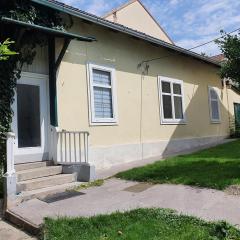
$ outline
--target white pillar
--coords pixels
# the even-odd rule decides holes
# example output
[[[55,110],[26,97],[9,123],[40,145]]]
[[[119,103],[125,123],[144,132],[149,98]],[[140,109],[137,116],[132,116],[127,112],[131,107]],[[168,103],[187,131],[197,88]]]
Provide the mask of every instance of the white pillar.
[[[11,176],[15,174],[14,161],[14,152],[15,146],[14,148],[15,142],[15,134],[11,132],[9,132],[6,134],[7,138],[6,150],[7,154],[7,172],[4,174],[7,176]]]

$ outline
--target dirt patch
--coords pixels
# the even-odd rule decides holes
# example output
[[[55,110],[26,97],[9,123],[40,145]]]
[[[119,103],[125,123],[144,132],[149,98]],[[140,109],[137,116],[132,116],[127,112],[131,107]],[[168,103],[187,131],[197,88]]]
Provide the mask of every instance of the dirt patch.
[[[148,189],[153,186],[152,184],[144,183],[140,183],[135,185],[134,185],[130,187],[124,189],[123,191],[127,191],[135,193],[139,193],[144,191]]]
[[[227,188],[225,190],[226,193],[232,195],[239,195],[240,197],[240,185],[232,185]]]

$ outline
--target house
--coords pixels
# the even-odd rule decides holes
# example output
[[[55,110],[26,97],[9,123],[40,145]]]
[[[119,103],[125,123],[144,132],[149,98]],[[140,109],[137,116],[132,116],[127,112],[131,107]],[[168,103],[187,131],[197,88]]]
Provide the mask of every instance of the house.
[[[162,40],[169,43],[174,44],[170,37],[168,35],[147,9],[142,3],[141,1],[135,0],[131,0],[119,7],[104,15],[103,18],[107,20],[111,21],[115,23],[121,24],[134,30],[136,30],[147,34],[154,37]]]
[[[16,198],[16,193],[25,200],[47,192],[62,190],[61,185],[65,188],[79,180],[88,180],[94,177],[94,167],[98,170],[145,159],[158,159],[167,155],[219,142],[230,135],[230,120],[234,118],[234,104],[240,106],[240,95],[228,88],[218,74],[220,66],[218,62],[198,54],[176,46],[149,14],[139,1],[132,1],[124,8],[118,9],[104,19],[53,0],[31,0],[36,4],[60,11],[63,16],[68,15],[72,16],[74,25],[66,32],[49,29],[15,20],[1,18],[2,24],[14,24],[18,27],[41,31],[49,37],[48,49],[40,48],[32,65],[24,67],[21,78],[18,83],[15,101],[13,105],[14,115],[12,126],[13,132],[8,134],[7,147],[8,160],[7,183],[7,193],[10,200]],[[138,25],[132,25],[134,20],[123,16],[129,11],[134,11],[144,12],[145,21],[152,21],[154,33],[144,29],[144,22]],[[46,160],[53,160],[56,166],[46,167]],[[114,14],[117,19],[109,21]],[[19,171],[16,178],[15,170]]]
[[[221,63],[225,61],[226,59],[224,55],[225,54],[217,54],[219,55],[212,56],[211,59],[217,62]]]

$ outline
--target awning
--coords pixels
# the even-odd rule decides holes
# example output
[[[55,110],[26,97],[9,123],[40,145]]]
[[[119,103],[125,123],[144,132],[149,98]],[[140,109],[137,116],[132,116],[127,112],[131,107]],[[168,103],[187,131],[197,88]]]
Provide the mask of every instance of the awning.
[[[34,24],[28,23],[21,21],[5,17],[1,17],[0,21],[9,24],[14,24],[24,27],[22,28],[27,28],[40,31],[50,35],[55,35],[53,36],[60,37],[74,40],[89,42],[96,41],[96,38],[92,37],[81,36],[81,35],[70,33],[59,30],[46,27]]]

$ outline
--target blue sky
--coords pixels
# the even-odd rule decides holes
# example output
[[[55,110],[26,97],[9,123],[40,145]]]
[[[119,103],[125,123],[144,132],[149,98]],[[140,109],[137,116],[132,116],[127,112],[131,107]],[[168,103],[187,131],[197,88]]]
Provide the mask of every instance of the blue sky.
[[[222,29],[229,32],[240,27],[240,0],[142,0],[142,2],[173,40],[176,44],[185,48],[190,48],[213,39],[220,36],[220,30]],[[83,10],[100,16],[126,2],[126,0],[59,0],[65,3],[76,7]],[[213,43],[194,50],[200,53],[204,52],[210,55],[214,55],[219,53],[219,48]]]

